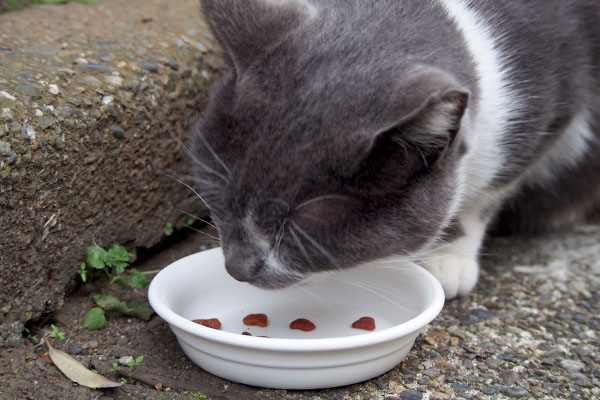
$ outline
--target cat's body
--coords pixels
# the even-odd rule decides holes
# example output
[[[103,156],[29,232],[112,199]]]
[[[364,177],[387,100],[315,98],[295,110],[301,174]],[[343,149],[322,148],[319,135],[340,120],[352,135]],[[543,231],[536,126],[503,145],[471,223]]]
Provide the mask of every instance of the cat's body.
[[[481,242],[491,220],[508,229],[537,229],[562,225],[587,210],[600,195],[600,3],[595,0],[552,1],[460,0],[202,0],[206,18],[221,43],[232,67],[218,88],[197,131],[194,150],[201,189],[220,231],[228,271],[235,277],[263,287],[278,287],[302,280],[313,272],[354,266],[362,262],[391,255],[424,260],[423,264],[440,279],[448,297],[469,292],[476,283],[479,268],[477,258]]]

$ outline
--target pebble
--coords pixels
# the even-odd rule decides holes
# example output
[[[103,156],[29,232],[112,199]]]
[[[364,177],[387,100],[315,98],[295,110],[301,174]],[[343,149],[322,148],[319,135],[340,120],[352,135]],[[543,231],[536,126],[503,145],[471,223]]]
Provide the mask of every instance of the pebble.
[[[98,348],[99,344],[100,343],[96,340],[92,340],[82,344],[82,348],[85,349],[93,349]]]
[[[131,356],[123,356],[118,359],[118,363],[121,365],[126,366],[133,361],[133,357]]]
[[[455,391],[460,393],[463,392],[471,390],[473,389],[469,385],[458,383],[453,383],[452,385],[451,383],[451,388]]]
[[[506,371],[502,371],[499,375],[499,377],[502,383],[507,386],[513,385],[519,379],[519,375],[514,371],[510,370]]]
[[[514,356],[509,354],[503,353],[501,353],[496,356],[500,359],[514,363],[518,363],[518,359]]]
[[[179,67],[179,64],[177,62],[170,60],[166,62],[166,65],[172,69],[172,70],[177,71],[178,71]]]
[[[27,140],[33,141],[36,137],[36,133],[34,129],[30,126],[26,124],[22,126],[21,133],[21,137]]]
[[[113,70],[109,67],[104,65],[91,63],[89,63],[82,65],[78,65],[77,67],[80,71],[84,71],[101,72],[112,74]]]
[[[10,94],[5,91],[0,91],[0,98],[4,98],[11,101],[15,101],[16,99],[17,98]]]
[[[101,87],[102,85],[101,81],[95,77],[91,76],[86,76],[82,78],[81,77],[81,81],[86,84],[90,86],[97,87]]]
[[[118,139],[122,139],[125,138],[125,133],[124,129],[117,125],[113,125],[112,127],[111,125],[111,131],[114,137]]]
[[[58,95],[60,91],[57,85],[55,84],[48,84],[49,92],[54,95]]]
[[[421,392],[417,391],[408,391],[410,392],[406,392],[402,393],[399,395],[400,399],[405,400],[421,400],[423,395]]]
[[[506,387],[501,389],[501,392],[507,396],[514,398],[520,398],[525,397],[529,395],[529,392],[520,386],[509,386],[511,387]]]
[[[74,348],[69,352],[72,354],[77,355],[82,353],[83,349],[80,347],[76,347]]]
[[[44,44],[36,47],[32,49],[24,49],[24,52],[30,54],[41,56],[51,56],[55,55],[60,51],[60,47],[56,45],[50,44]]]
[[[104,48],[109,47],[121,45],[120,44],[118,41],[98,41],[97,44],[99,47]]]
[[[10,155],[11,153],[11,148],[9,143],[4,141],[0,141],[0,156],[4,156],[6,157]]]
[[[570,372],[579,372],[585,369],[585,364],[582,362],[575,360],[564,359],[559,362],[559,366],[564,369]]]
[[[22,94],[29,97],[36,98],[40,97],[40,93],[38,89],[35,87],[29,84],[25,83],[21,83],[16,86],[16,90],[20,92]]]
[[[157,64],[150,62],[139,62],[138,64],[143,68],[153,73],[158,73],[159,71],[159,67]]]
[[[107,105],[112,103],[114,99],[114,96],[112,95],[107,95],[102,98],[102,104]]]
[[[13,116],[13,113],[11,109],[7,108],[3,108],[0,114],[0,116],[1,118],[9,121],[12,120]]]
[[[57,111],[65,117],[68,118],[72,115],[73,111],[74,110],[70,107],[66,106],[62,107],[59,107]]]
[[[494,395],[492,394],[496,393],[496,389],[492,387],[482,387],[480,390],[483,394],[488,395]]]
[[[43,130],[45,130],[51,127],[54,123],[55,122],[53,118],[47,116],[43,116],[40,120],[39,123],[39,127]]]
[[[121,87],[123,83],[123,78],[122,78],[119,76],[112,75],[105,78],[105,81],[111,85],[117,87]]]
[[[36,109],[34,112],[35,116],[38,117],[42,117],[44,115],[42,111],[40,109]]]

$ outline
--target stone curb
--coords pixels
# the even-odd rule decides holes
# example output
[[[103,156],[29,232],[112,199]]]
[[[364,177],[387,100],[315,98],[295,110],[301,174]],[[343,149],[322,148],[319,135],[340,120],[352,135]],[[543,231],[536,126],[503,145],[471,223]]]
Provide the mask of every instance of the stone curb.
[[[131,250],[152,247],[164,239],[163,228],[167,221],[179,226],[187,217],[178,209],[197,215],[203,211],[191,192],[175,180],[160,173],[186,174],[191,163],[173,136],[185,142],[194,120],[201,111],[210,83],[220,67],[214,39],[201,20],[198,3],[193,0],[169,2],[154,0],[132,0],[125,2],[108,0],[98,5],[69,4],[57,6],[39,6],[0,15],[0,211],[0,346],[19,345],[25,322],[50,313],[61,306],[64,292],[74,280],[76,268],[85,256],[85,248],[94,243],[106,247],[119,243]]]

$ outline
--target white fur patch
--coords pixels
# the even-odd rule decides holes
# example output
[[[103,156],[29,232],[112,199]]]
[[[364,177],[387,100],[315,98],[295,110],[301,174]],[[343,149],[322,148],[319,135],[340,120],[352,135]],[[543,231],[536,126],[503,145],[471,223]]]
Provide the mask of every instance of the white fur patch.
[[[595,140],[595,136],[590,126],[589,121],[591,117],[589,110],[585,110],[578,113],[569,124],[560,138],[526,174],[525,181],[534,184],[541,184],[550,182],[566,168],[571,168],[576,166],[589,148],[589,142]]]
[[[477,113],[473,115],[469,125],[465,135],[470,151],[466,158],[466,196],[471,198],[476,195],[492,181],[504,163],[504,155],[499,152],[501,140],[508,127],[506,122],[518,115],[519,101],[517,94],[509,89],[509,69],[507,65],[506,58],[498,49],[499,38],[493,36],[492,30],[487,21],[473,8],[468,0],[439,0],[464,37],[465,43],[474,63],[479,83],[479,102],[477,106]]]
[[[259,249],[265,256],[266,261],[265,263],[267,268],[277,274],[284,275],[294,275],[296,274],[289,270],[277,255],[274,247],[268,237],[259,230],[254,221],[252,215],[247,215],[244,219],[244,227],[248,236],[248,242]]]
[[[306,0],[261,0],[267,3],[275,6],[290,5],[298,5],[296,6],[305,10],[308,18],[314,18],[317,14],[317,10],[315,6],[311,4]]]

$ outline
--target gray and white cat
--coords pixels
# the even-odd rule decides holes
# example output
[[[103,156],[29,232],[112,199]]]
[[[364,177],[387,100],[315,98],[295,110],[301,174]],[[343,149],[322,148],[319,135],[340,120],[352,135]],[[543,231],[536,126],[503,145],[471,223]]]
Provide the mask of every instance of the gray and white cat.
[[[199,189],[219,230],[228,272],[234,277],[268,289],[297,283],[316,272],[351,267],[363,262],[392,255],[418,260],[440,280],[448,298],[469,293],[476,283],[479,271],[478,252],[489,225],[511,230],[553,228],[569,222],[589,209],[600,196],[600,4],[599,0],[201,0],[205,17],[223,48],[230,68],[223,78],[195,132],[193,150]]]

